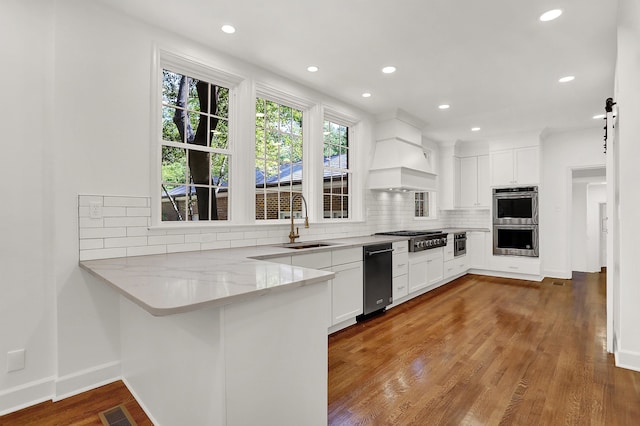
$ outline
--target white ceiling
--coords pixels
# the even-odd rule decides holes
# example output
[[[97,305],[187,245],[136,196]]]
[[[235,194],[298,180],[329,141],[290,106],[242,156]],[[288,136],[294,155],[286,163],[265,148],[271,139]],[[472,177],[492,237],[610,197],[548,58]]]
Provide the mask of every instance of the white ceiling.
[[[376,115],[401,109],[425,122],[424,132],[437,141],[483,140],[512,132],[578,128],[602,125],[602,121],[592,119],[593,115],[603,113],[605,99],[613,95],[616,42],[616,0],[345,0],[207,0],[102,0],[109,6],[295,80]],[[542,12],[556,8],[565,11],[559,19],[544,23],[538,19]],[[222,34],[220,27],[228,22],[238,29],[234,35]],[[381,67],[395,65],[398,71],[391,75],[381,74]],[[575,75],[574,82],[562,84],[556,80],[567,75]],[[310,73],[305,69],[310,65],[319,66],[320,72]],[[449,110],[439,110],[437,106],[444,103],[452,105]],[[472,126],[482,127],[481,132],[470,132]],[[367,99],[361,97],[364,91],[374,95]]]

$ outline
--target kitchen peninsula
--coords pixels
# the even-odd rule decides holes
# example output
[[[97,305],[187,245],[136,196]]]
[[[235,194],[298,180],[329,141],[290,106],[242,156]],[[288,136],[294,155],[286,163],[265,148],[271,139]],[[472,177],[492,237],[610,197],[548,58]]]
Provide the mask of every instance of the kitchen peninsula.
[[[246,258],[247,250],[220,250],[83,261],[81,267],[103,280],[121,294],[120,303],[121,370],[123,379],[156,424],[205,424],[209,425],[272,424],[326,424],[327,408],[327,366],[328,282],[334,273]],[[270,252],[266,246],[260,253],[268,256]],[[274,253],[283,249],[271,248]]]

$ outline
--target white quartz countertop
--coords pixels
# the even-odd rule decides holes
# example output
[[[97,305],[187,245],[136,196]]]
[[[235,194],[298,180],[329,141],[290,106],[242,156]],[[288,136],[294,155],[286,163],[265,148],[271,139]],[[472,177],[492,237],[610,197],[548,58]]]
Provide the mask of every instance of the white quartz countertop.
[[[82,261],[80,266],[107,283],[123,295],[155,316],[161,316],[187,312],[207,307],[219,306],[244,301],[271,292],[282,291],[296,287],[324,282],[334,277],[334,273],[284,264],[269,262],[269,258],[301,254],[380,243],[406,240],[406,238],[383,236],[366,236],[360,237],[326,240],[327,246],[300,250],[275,245],[255,246],[221,250],[214,250]]]

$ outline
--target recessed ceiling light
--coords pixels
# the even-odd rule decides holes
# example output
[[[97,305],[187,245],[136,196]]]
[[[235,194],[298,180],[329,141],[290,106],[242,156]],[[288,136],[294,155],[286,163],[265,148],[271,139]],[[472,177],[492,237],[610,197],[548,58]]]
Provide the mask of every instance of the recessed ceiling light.
[[[564,77],[563,77],[558,80],[560,83],[564,83],[569,82],[574,80],[576,78],[573,76],[566,76]]]
[[[539,19],[544,22],[551,21],[557,18],[562,14],[562,10],[558,9],[554,9],[546,12],[541,15]]]
[[[236,29],[231,25],[226,24],[221,27],[221,29],[222,31],[228,34],[232,34],[235,33]]]
[[[473,127],[472,126],[471,131],[476,132],[481,130],[481,128],[479,127]]]
[[[604,114],[597,114],[599,115],[595,115],[594,114],[593,119],[601,119],[605,118],[606,115]]]
[[[450,107],[450,105],[446,104],[441,104],[443,105],[439,105],[438,108],[443,110],[445,109],[449,109]]]
[[[361,96],[365,98],[368,98],[372,96],[372,95],[373,94],[366,92],[361,95]]]
[[[396,67],[392,66],[387,66],[382,69],[383,74],[384,73],[387,74],[394,73],[396,71]]]
[[[316,66],[311,66],[307,67],[307,69],[308,71],[314,73],[312,72],[316,72],[320,69]]]

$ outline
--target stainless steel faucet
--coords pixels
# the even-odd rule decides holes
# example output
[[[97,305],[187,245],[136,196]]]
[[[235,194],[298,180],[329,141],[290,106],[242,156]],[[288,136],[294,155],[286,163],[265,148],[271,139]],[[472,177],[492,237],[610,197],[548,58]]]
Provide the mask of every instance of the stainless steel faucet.
[[[290,213],[291,223],[289,237],[290,243],[294,243],[296,239],[300,237],[299,230],[296,226],[294,234],[294,222],[293,207],[294,201],[297,197],[301,198],[304,204],[305,221],[304,224],[305,228],[309,228],[307,205],[306,201],[302,194],[298,193],[292,196],[290,202]]]

